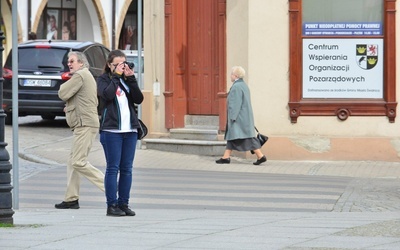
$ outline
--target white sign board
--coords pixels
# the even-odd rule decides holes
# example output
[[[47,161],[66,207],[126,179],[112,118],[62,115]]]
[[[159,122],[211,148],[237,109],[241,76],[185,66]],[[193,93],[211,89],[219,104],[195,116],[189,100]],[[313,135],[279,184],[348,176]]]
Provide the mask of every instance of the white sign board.
[[[383,98],[383,39],[303,39],[303,98]]]

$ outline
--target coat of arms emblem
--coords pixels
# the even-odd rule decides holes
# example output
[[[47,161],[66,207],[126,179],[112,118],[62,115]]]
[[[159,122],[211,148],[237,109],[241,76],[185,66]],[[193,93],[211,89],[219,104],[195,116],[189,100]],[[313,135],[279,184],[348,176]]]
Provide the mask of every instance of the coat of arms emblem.
[[[363,69],[368,70],[373,68],[377,65],[378,59],[378,45],[376,44],[357,44],[356,47],[356,55],[357,65]]]

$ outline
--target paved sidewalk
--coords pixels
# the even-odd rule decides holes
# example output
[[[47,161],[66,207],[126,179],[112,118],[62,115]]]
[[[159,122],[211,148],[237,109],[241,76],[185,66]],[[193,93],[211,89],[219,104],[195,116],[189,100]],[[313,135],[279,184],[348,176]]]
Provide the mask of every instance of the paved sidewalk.
[[[361,161],[278,161],[270,160],[258,166],[251,164],[256,158],[247,159],[232,157],[231,164],[216,164],[215,161],[219,157],[202,156],[143,149],[138,149],[136,153],[135,166],[142,167],[196,170],[219,171],[229,171],[259,173],[293,174],[310,175],[345,176],[349,177],[370,178],[400,178],[400,162],[383,162]],[[30,161],[34,161],[51,165],[64,165],[67,161],[70,149],[72,136],[48,143],[33,145],[20,150],[20,157]],[[96,166],[104,166],[105,162],[103,150],[98,139],[96,139],[89,156],[89,161]]]
[[[334,249],[400,249],[400,213],[306,213],[250,212],[174,210],[137,210],[136,217],[123,217],[119,218],[103,216],[104,210],[83,209],[75,210],[53,210],[17,211],[14,217],[16,226],[12,228],[0,228],[0,245],[2,249],[38,249],[42,250],[69,249],[179,249]]]
[[[255,212],[156,209],[135,209],[137,216],[117,218],[104,216],[104,209],[88,209],[84,207],[78,210],[34,209],[16,210],[14,216],[14,228],[0,228],[0,249],[7,249],[218,249],[369,249],[400,249],[400,212],[329,212],[323,213]],[[270,161],[260,166],[251,165],[254,159],[233,158],[230,165],[219,165],[214,162],[216,157],[189,155],[141,149],[136,154],[135,165],[142,167],[196,170],[313,175],[324,175],[366,178],[400,178],[400,164],[384,162],[302,162]],[[45,144],[31,145],[21,150],[20,156],[26,159],[56,166],[65,165],[69,152],[71,137]],[[100,144],[97,140],[89,157],[93,165],[104,166],[104,155]]]

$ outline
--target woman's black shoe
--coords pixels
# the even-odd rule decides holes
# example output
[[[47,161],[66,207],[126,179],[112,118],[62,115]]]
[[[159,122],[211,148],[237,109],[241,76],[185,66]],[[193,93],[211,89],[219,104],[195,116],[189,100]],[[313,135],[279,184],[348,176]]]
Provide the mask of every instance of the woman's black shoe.
[[[78,200],[76,200],[74,201],[66,202],[64,201],[58,204],[55,204],[55,208],[60,209],[80,209]]]
[[[119,208],[124,212],[126,216],[135,216],[135,212],[129,208],[130,207],[126,204],[122,204],[124,205],[119,205]]]
[[[107,208],[107,216],[125,216],[126,214],[125,212],[120,209],[117,205],[112,205]]]
[[[256,162],[253,162],[254,165],[260,165],[262,163],[267,161],[267,159],[265,155],[259,159],[258,158]]]
[[[216,163],[219,164],[229,164],[230,162],[230,158],[225,158],[227,159],[221,158],[218,160],[216,160]]]

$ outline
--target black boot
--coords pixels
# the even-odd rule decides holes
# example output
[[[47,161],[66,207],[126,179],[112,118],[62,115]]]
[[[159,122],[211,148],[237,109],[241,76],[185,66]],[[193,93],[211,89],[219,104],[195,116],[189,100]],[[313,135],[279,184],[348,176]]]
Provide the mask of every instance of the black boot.
[[[129,208],[130,207],[126,204],[121,204],[123,205],[119,205],[119,208],[124,212],[126,216],[135,216],[135,212]]]
[[[108,206],[107,210],[107,214],[105,215],[110,216],[124,216],[126,215],[124,211],[123,211],[116,205],[110,205],[112,206]]]

